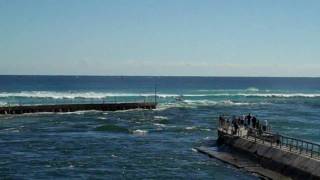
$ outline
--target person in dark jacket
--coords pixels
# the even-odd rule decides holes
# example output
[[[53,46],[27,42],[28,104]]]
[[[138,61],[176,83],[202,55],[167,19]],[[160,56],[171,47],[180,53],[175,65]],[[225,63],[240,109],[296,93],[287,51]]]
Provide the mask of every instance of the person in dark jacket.
[[[253,116],[252,119],[252,127],[255,128],[256,128],[256,126],[257,120],[255,116]]]
[[[237,123],[235,123],[234,126],[235,130],[234,134],[238,134],[238,131],[239,127]]]
[[[247,123],[249,127],[251,123],[251,114],[249,113],[246,117]]]

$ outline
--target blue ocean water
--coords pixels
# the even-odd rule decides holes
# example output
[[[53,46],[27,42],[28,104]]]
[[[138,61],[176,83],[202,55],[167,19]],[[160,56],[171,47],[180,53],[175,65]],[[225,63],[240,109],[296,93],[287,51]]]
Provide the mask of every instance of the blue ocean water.
[[[156,110],[137,110],[110,112],[91,111],[68,113],[47,113],[0,116],[0,179],[153,179],[257,179],[257,177],[216,160],[196,152],[194,148],[216,138],[216,119],[219,114],[237,115],[251,113],[263,120],[267,120],[271,123],[273,131],[277,131],[287,135],[314,141],[320,143],[320,78],[255,78],[233,77],[119,77],[53,76],[0,76],[0,106],[27,104],[82,103],[135,101],[153,101],[156,86],[158,106]],[[175,101],[181,94],[184,101]]]

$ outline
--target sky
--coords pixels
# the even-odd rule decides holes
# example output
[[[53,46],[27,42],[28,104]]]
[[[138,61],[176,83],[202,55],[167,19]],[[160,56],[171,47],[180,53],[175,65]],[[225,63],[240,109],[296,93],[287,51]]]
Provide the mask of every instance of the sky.
[[[176,76],[267,76],[320,77],[320,1],[316,0],[200,0],[30,0],[26,1],[18,0],[0,0],[0,74],[8,75],[119,75]]]

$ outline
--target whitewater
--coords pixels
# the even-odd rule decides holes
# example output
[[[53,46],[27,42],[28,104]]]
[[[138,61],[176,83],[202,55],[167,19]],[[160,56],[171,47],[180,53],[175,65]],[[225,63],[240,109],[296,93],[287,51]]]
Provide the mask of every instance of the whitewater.
[[[146,93],[132,93],[110,92],[95,92],[91,91],[87,92],[73,92],[65,91],[67,92],[44,91],[23,91],[21,92],[0,92],[0,98],[18,97],[23,98],[43,98],[62,99],[91,98],[100,99],[104,98],[113,97],[152,97],[156,95],[152,92]],[[159,93],[155,96],[162,98],[179,97],[179,96],[190,97],[248,97],[278,97],[282,98],[303,97],[311,98],[316,97],[320,97],[320,93],[298,93],[294,92],[274,93],[263,93],[265,92],[257,93],[245,93],[241,92],[241,93],[236,92],[234,93],[206,93],[184,94],[173,94]],[[225,91],[227,92],[231,90],[221,90],[219,92]]]

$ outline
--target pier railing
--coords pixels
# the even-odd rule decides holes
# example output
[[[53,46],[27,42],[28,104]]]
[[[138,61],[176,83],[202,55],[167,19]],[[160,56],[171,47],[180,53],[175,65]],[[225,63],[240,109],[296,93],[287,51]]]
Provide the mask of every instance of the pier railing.
[[[319,144],[305,140],[292,137],[283,135],[269,131],[264,131],[260,129],[249,127],[247,127],[240,125],[237,132],[231,123],[222,123],[224,124],[219,123],[219,128],[223,131],[231,135],[240,137],[252,140],[252,141],[264,144],[273,147],[299,154],[309,157],[317,159],[320,159],[320,144]]]
[[[288,151],[296,153],[301,154],[314,158],[320,159],[320,145],[313,142],[283,135],[278,134],[270,132],[264,132],[261,134],[258,133],[258,130],[254,129],[250,130],[252,131],[248,131],[246,138],[252,137],[255,141],[263,142],[261,143],[272,146],[275,146],[281,149],[288,150]]]

